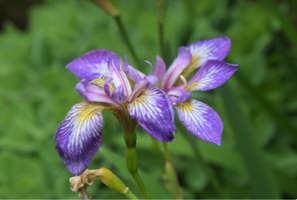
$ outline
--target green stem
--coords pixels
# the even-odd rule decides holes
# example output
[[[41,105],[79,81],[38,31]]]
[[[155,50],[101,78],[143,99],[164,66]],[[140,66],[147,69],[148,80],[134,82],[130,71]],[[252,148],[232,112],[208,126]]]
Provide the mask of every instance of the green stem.
[[[164,60],[166,64],[167,65],[168,65],[168,61],[165,48],[164,35],[164,24],[159,22],[159,35],[160,51],[161,55]]]
[[[115,16],[114,18],[118,27],[123,40],[126,45],[128,49],[132,55],[135,61],[139,68],[141,67],[141,65],[137,56],[127,35],[122,22],[120,16],[118,15],[119,16]]]
[[[129,199],[140,199],[132,193],[130,189],[125,193],[125,196]]]
[[[162,142],[163,146],[164,153],[165,159],[171,161],[170,156],[167,145],[167,143]]]
[[[126,161],[126,165],[128,170],[134,179],[142,193],[146,200],[147,199],[151,199],[143,182],[139,174],[138,173],[137,156],[136,151],[136,137],[135,130],[129,133],[125,133],[126,150],[125,155]]]
[[[162,57],[166,64],[168,65],[168,60],[165,47],[164,34],[164,27],[165,19],[167,4],[167,0],[159,0],[158,3],[158,26],[159,34],[160,52]]]
[[[198,162],[202,168],[205,173],[206,171],[206,173],[210,180],[210,182],[212,186],[217,192],[221,197],[221,198],[225,198],[226,196],[219,182],[215,176],[214,175],[212,170],[207,166],[206,162],[202,156],[201,155],[196,145],[196,144],[195,140],[192,140],[186,132],[187,131],[181,131],[184,136],[188,141],[191,147],[195,157]]]

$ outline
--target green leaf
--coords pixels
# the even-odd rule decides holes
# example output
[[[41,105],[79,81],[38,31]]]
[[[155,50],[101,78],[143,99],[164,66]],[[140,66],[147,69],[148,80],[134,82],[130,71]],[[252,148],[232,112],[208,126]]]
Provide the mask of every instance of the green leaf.
[[[261,151],[260,150],[251,133],[252,130],[248,124],[237,100],[228,84],[225,84],[218,89],[222,97],[224,103],[226,107],[226,111],[229,118],[230,123],[234,132],[234,135],[237,143],[238,149],[241,154],[247,170],[250,180],[250,184],[252,188],[256,198],[280,198],[279,189],[275,183],[275,179],[271,173]]]

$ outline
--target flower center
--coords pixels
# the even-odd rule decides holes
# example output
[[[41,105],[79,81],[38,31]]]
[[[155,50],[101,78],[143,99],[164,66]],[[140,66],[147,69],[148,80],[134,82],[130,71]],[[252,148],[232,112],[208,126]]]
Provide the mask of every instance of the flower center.
[[[99,87],[104,90],[104,86],[107,80],[107,79],[103,74],[103,76],[97,79],[93,79],[90,83]],[[108,84],[110,91],[111,95],[112,94],[116,87],[115,86],[113,83],[109,82]]]

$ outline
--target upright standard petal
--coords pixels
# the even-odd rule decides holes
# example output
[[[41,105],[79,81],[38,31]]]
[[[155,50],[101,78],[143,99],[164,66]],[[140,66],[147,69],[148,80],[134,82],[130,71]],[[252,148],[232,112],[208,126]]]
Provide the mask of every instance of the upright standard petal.
[[[198,138],[221,146],[221,137],[223,130],[223,124],[219,116],[212,108],[205,104],[199,101],[190,99],[190,100],[176,104],[177,113],[182,123],[187,129],[191,133]]]
[[[189,82],[187,87],[186,89],[187,91],[194,90],[199,90],[203,91],[213,89],[220,86],[226,82],[237,70],[239,65],[229,64],[222,61],[214,60],[210,60],[206,62],[192,78]]]
[[[151,87],[144,90],[144,92],[137,98],[133,102],[128,105],[128,111],[130,115],[133,119],[137,119],[139,124],[154,138],[160,141],[164,142],[168,142],[174,140],[174,134],[176,130],[174,123],[174,111],[171,103],[167,95],[162,90],[155,88]]]
[[[70,70],[77,76],[81,79],[85,78],[89,81],[91,81],[94,79],[99,78],[104,75],[107,78],[111,76],[109,71],[107,67],[107,63],[110,57],[116,53],[111,52],[113,51],[102,49],[98,49],[100,50],[94,50],[87,53],[74,60],[67,65],[66,64],[66,68]]]
[[[174,61],[165,74],[162,80],[161,84],[161,88],[165,91],[166,91],[173,86],[173,85],[180,75],[182,71],[186,68],[191,61],[192,59],[192,57],[190,53],[187,49],[186,47],[180,47],[178,51],[178,56]]]
[[[58,128],[53,141],[58,142],[56,149],[64,163],[70,172],[76,175],[83,173],[88,166],[101,145],[102,141],[102,128],[104,123],[101,111],[108,107],[104,104],[88,102],[82,102],[73,106],[65,118],[61,123]]]
[[[108,62],[108,68],[110,72],[113,79],[113,82],[116,87],[123,85],[124,87],[124,92],[126,96],[130,96],[131,92],[131,86],[125,73],[121,71],[121,69],[123,65],[122,61],[119,55],[116,54],[111,56]]]
[[[160,86],[162,80],[166,70],[166,66],[165,63],[161,57],[157,55],[156,58],[156,64],[155,75],[158,79],[158,85]]]

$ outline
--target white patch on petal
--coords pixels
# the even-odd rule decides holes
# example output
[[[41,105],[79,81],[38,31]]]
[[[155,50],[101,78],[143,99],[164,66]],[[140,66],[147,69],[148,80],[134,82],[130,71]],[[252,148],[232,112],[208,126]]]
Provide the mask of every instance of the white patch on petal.
[[[219,116],[212,108],[201,102],[196,100],[190,100],[176,104],[177,113],[181,121],[186,128],[190,132],[197,137],[204,140],[220,145],[221,136],[223,129],[223,124]]]
[[[79,174],[83,172],[87,167],[98,150],[101,144],[102,140],[102,128],[104,123],[101,111],[105,109],[107,105],[98,103],[86,102],[82,102],[73,106],[65,118],[59,126],[56,133],[54,140],[58,143],[56,148],[62,159],[69,170],[71,172],[75,174]]]
[[[174,124],[174,113],[172,105],[168,97],[162,90],[155,88],[149,88],[145,89],[143,93],[131,103],[128,106],[128,110],[131,117],[138,120],[139,124],[153,137],[161,141],[165,142],[172,141],[173,137],[173,133],[176,132]]]

